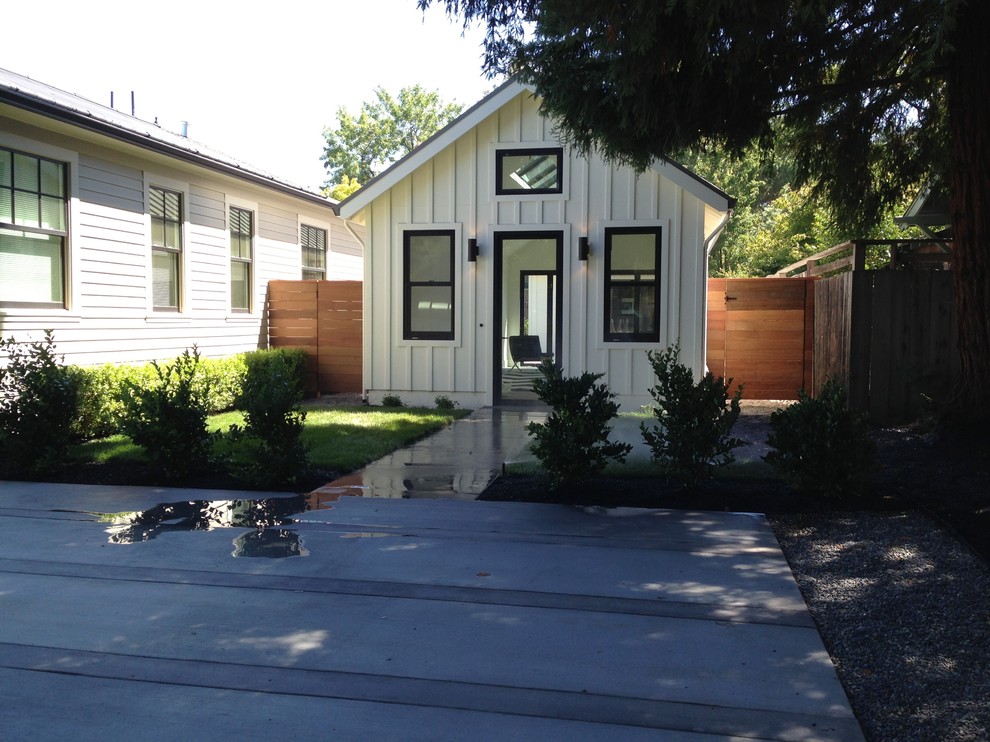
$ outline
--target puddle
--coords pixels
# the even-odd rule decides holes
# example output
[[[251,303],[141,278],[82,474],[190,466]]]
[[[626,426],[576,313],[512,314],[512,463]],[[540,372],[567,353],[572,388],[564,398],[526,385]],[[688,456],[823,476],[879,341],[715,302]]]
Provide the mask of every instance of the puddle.
[[[295,522],[293,516],[310,509],[310,504],[305,495],[294,496],[253,500],[247,499],[185,501],[159,504],[147,510],[103,515],[102,519],[110,523],[106,530],[109,542],[115,544],[133,544],[148,541],[171,532],[210,531],[222,528],[249,528],[254,530],[234,538],[232,556],[274,558],[309,555],[296,531],[278,527]]]
[[[260,530],[243,534],[233,541],[234,549],[231,556],[238,557],[269,558],[282,558],[298,556],[308,556],[309,552],[304,548],[301,537],[294,531],[277,528],[265,528]]]

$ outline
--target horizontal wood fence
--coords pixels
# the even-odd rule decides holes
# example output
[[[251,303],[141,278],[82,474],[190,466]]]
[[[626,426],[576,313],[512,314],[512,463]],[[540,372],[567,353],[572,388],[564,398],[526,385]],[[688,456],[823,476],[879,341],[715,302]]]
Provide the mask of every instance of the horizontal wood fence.
[[[269,346],[273,348],[300,348],[308,352],[310,367],[308,394],[353,393],[362,391],[362,283],[358,281],[271,281],[268,285],[268,324]]]
[[[816,311],[813,279],[773,278],[749,279],[708,279],[707,361],[709,369],[717,376],[732,377],[734,387],[743,384],[743,400],[796,400],[800,389],[812,389],[814,319]]]
[[[849,271],[815,283],[815,387],[816,394],[828,378],[836,378],[847,387],[851,406],[869,413],[870,419],[877,424],[896,424],[916,420],[924,411],[926,400],[944,401],[959,372],[953,274],[942,270]]]
[[[918,418],[927,399],[942,401],[958,373],[953,275],[945,270],[855,270],[822,278],[708,279],[707,356],[710,371],[744,385],[744,400],[796,399],[800,388],[817,393],[826,379],[834,376],[849,389],[851,406],[868,412],[876,424],[895,424]],[[301,347],[310,355],[310,394],[362,392],[362,284],[358,282],[316,281],[273,281],[269,283],[268,324],[270,347]]]

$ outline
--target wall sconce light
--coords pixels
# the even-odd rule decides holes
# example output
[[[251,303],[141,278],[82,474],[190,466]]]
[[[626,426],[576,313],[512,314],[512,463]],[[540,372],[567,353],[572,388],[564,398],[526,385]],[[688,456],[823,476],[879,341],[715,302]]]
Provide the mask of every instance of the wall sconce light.
[[[477,240],[474,238],[468,238],[468,245],[467,258],[468,262],[476,262],[478,257],[479,251]]]
[[[578,259],[581,261],[588,261],[590,250],[588,237],[583,236],[579,237],[578,246]]]

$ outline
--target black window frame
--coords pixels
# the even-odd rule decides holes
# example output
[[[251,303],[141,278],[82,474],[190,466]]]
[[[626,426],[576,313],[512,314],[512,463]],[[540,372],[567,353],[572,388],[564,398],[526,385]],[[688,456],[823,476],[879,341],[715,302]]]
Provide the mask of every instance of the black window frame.
[[[325,280],[327,273],[327,257],[329,242],[329,231],[325,228],[307,224],[300,224],[301,275],[303,280]],[[322,258],[322,265],[316,266],[307,263],[307,256],[320,254]],[[317,236],[316,244],[312,244],[308,237]],[[307,276],[307,272],[314,275]]]
[[[6,301],[0,295],[0,307],[14,308],[19,307],[27,308],[62,309],[66,308],[68,279],[67,248],[69,232],[69,163],[9,147],[5,146],[0,148],[10,154],[10,184],[0,183],[0,190],[8,194],[11,221],[0,221],[0,229],[16,232],[38,234],[57,238],[59,242],[60,297],[58,301],[36,301],[28,300]],[[18,156],[36,161],[37,175],[37,189],[18,187],[15,170]],[[54,229],[43,225],[44,201],[58,199],[61,203],[61,219],[62,229]],[[20,224],[18,218],[18,202],[25,198],[38,204],[38,225]],[[59,194],[46,190],[42,169],[42,163],[48,163],[59,168]]]
[[[541,147],[539,148],[523,148],[501,149],[496,150],[495,176],[496,180],[496,196],[557,195],[563,194],[564,174],[564,159],[562,147]],[[537,156],[542,155],[556,155],[556,171],[557,186],[548,188],[507,188],[503,185],[504,167],[505,158],[525,155]]]
[[[230,255],[231,271],[230,275],[231,297],[230,310],[234,313],[251,313],[253,298],[253,241],[255,224],[254,213],[251,209],[230,205],[228,212],[228,229],[230,240]],[[234,264],[247,265],[246,286],[247,294],[245,307],[234,306],[233,279]],[[235,244],[242,246],[246,244],[247,256],[242,255],[239,249],[235,255]],[[247,232],[243,231],[245,217],[247,221]],[[235,220],[235,211],[237,216]]]
[[[604,294],[603,339],[607,342],[658,343],[660,330],[661,282],[661,245],[662,228],[658,226],[650,227],[640,226],[606,228],[604,234]],[[654,253],[655,267],[652,280],[642,280],[638,276],[632,280],[613,281],[612,257],[613,238],[618,235],[653,235],[655,239]],[[643,333],[637,329],[631,332],[617,332],[611,330],[612,304],[612,288],[618,286],[641,288],[652,286],[654,290],[653,330]],[[634,317],[638,326],[639,312],[634,309]]]
[[[454,229],[428,229],[424,230],[403,230],[402,247],[402,284],[403,340],[418,340],[451,341],[455,339],[456,299],[455,295],[456,283],[455,271],[456,233]],[[410,276],[411,237],[428,237],[446,236],[449,240],[449,281],[411,281]],[[419,286],[442,287],[449,287],[450,297],[450,330],[438,331],[414,331],[411,326],[412,312],[412,289]]]

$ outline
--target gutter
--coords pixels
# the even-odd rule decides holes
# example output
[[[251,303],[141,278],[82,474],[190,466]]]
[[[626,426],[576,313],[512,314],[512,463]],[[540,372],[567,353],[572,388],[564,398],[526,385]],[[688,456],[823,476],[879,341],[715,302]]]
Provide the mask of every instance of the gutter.
[[[338,215],[337,204],[324,197],[245,169],[236,165],[224,163],[213,158],[155,139],[149,135],[126,130],[108,122],[104,122],[82,113],[72,111],[53,103],[49,103],[16,90],[8,89],[0,92],[0,101],[20,109],[136,146],[271,189],[330,209]]]
[[[716,241],[726,226],[729,219],[733,213],[732,207],[724,213],[723,217],[710,235],[704,240],[704,249],[706,261],[706,278],[707,276],[707,261]],[[732,205],[735,203],[733,198]]]
[[[731,207],[724,215],[711,234],[707,236],[704,242],[704,264],[705,286],[702,296],[703,321],[702,326],[702,347],[704,355],[704,366],[706,372],[710,372],[707,355],[708,327],[708,292],[707,288],[710,253],[713,249],[718,237],[720,236],[733,212]]]

